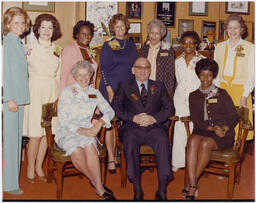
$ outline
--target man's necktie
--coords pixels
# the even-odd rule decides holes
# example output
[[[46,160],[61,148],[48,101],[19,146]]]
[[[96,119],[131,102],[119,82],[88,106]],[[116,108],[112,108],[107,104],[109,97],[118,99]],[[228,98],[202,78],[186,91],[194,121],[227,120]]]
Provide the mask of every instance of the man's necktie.
[[[142,103],[145,107],[146,106],[147,100],[147,91],[144,84],[142,82],[141,87],[142,87],[141,92]]]

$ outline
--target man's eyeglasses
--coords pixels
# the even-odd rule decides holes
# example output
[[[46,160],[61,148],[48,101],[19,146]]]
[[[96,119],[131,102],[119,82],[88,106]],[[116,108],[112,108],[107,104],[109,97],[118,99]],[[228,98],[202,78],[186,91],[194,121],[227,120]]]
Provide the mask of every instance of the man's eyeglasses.
[[[137,69],[135,70],[140,70],[143,71],[141,70],[149,71],[150,70],[150,66],[143,67],[141,66],[134,66],[133,67]]]

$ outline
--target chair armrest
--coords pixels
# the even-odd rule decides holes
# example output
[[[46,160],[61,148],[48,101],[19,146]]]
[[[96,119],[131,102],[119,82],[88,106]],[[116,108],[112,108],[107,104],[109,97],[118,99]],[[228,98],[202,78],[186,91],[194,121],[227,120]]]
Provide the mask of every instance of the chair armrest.
[[[42,122],[41,123],[41,127],[43,128],[47,127],[51,127],[51,121],[44,121]]]
[[[180,120],[183,122],[191,122],[191,120],[190,116],[186,116],[184,117],[180,117]]]
[[[248,119],[247,122],[242,124],[242,128],[246,130],[253,130],[253,128],[252,124]]]
[[[171,121],[178,121],[179,119],[179,117],[177,116],[170,116],[168,119]]]

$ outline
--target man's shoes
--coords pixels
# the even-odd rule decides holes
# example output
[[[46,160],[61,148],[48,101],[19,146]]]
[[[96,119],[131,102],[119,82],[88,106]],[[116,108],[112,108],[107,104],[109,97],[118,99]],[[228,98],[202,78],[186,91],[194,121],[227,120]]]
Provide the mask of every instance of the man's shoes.
[[[160,193],[157,191],[155,195],[155,200],[167,200],[167,196],[166,193]]]
[[[138,201],[143,200],[144,195],[142,191],[138,192],[134,192],[134,196],[133,200]]]

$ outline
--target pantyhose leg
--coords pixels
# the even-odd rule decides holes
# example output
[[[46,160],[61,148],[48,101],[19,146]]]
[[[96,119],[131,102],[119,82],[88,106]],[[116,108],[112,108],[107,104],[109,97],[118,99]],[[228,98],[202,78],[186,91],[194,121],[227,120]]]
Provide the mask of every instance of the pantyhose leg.
[[[38,176],[44,176],[44,173],[42,168],[46,153],[47,149],[47,143],[46,136],[43,136],[40,142],[38,151],[37,155],[36,160],[35,170]]]
[[[113,161],[115,161],[114,153],[116,142],[113,128],[110,129],[106,131],[105,140],[106,146],[108,153],[108,162]],[[108,169],[115,169],[115,162],[110,162],[112,163],[108,163]]]
[[[41,139],[42,138],[30,138],[29,141],[28,146],[28,150],[27,154],[28,158],[27,175],[28,178],[34,178],[35,176],[34,171],[35,173],[35,163],[38,152],[39,146]]]

